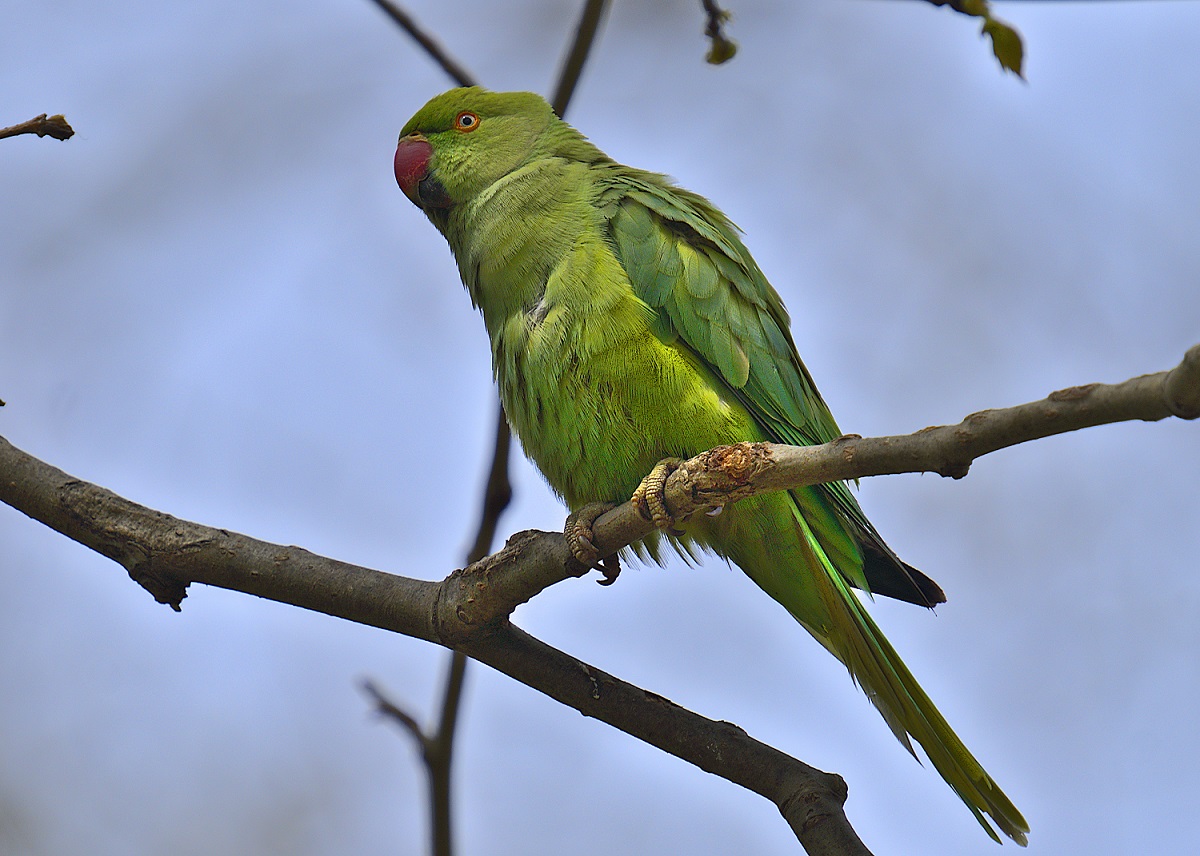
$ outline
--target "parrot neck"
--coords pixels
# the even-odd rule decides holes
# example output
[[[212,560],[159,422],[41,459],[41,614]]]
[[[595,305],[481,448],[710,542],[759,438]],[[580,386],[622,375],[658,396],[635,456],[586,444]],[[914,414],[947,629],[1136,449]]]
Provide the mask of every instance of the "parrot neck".
[[[481,310],[490,334],[494,336],[507,320],[518,313],[535,316],[552,272],[589,229],[594,229],[596,214],[588,196],[587,165],[558,158],[543,158],[528,163],[502,177],[472,199],[449,212],[443,229],[473,303]]]

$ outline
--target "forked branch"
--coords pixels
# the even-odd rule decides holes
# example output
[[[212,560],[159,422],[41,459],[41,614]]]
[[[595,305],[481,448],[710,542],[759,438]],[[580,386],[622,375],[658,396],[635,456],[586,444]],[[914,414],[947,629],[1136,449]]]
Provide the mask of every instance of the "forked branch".
[[[178,609],[189,584],[196,582],[249,593],[430,641],[462,652],[578,710],[774,801],[810,854],[866,853],[840,810],[846,793],[841,779],[808,766],[750,738],[734,725],[710,721],[583,663],[524,634],[507,620],[513,608],[549,585],[579,574],[568,568],[568,551],[561,533],[518,532],[502,550],[439,582],[428,582],[364,568],[174,518],[67,475],[0,440],[0,500],[119,563],[160,601]],[[924,429],[907,436],[874,438],[849,436],[821,446],[799,448],[750,442],[712,450],[686,462],[667,482],[666,499],[677,518],[770,490],[887,473],[936,472],[959,479],[978,456],[1029,440],[1111,422],[1200,417],[1200,344],[1174,369],[1112,385],[1096,384],[1059,391],[1038,402],[973,414],[958,425]],[[649,533],[650,526],[629,502],[598,519],[594,529],[598,548],[612,552]]]

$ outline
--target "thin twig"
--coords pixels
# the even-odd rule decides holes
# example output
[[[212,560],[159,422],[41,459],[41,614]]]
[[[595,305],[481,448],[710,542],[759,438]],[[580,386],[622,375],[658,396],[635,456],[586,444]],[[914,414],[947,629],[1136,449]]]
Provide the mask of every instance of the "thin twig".
[[[511,432],[502,408],[497,401],[498,410],[494,438],[492,459],[485,488],[480,520],[475,540],[467,555],[467,564],[473,564],[488,554],[494,542],[500,516],[512,500],[512,488],[509,476],[509,466],[511,443]]]
[[[440,717],[436,731],[424,739],[424,756],[430,784],[432,848],[433,856],[451,856],[453,836],[451,809],[451,778],[453,750],[467,667],[467,655],[455,649],[450,655],[443,693]],[[467,556],[468,566],[478,562],[491,550],[500,517],[511,501],[512,490],[509,472],[511,433],[503,411],[499,408],[493,451],[476,538]]]
[[[737,44],[725,36],[723,26],[732,17],[729,12],[720,8],[714,0],[702,0],[702,5],[706,14],[706,24],[704,33],[710,40],[710,48],[706,56],[706,61],[711,64],[721,64],[733,58],[737,51]]]
[[[420,725],[411,715],[388,699],[378,687],[371,680],[364,680],[361,685],[363,690],[372,697],[380,714],[388,717],[399,724],[415,739],[422,751],[423,756],[427,753],[428,739]]]
[[[430,787],[431,843],[433,856],[449,856],[453,853],[450,790],[451,763],[455,731],[466,672],[466,655],[456,650],[450,656],[437,731],[427,735],[413,717],[388,701],[388,708],[382,707],[383,697],[369,683],[366,688],[374,694],[381,709],[406,726],[419,740]],[[512,493],[508,475],[510,439],[508,426],[502,411],[499,416],[494,449],[478,531],[467,558],[468,565],[478,561],[491,549],[500,515],[510,502]],[[462,86],[477,85],[474,77],[435,40],[419,26],[410,14],[389,0],[374,0],[378,6],[415,40],[455,82]]]
[[[35,134],[40,137],[49,136],[59,140],[66,140],[73,136],[75,132],[61,114],[50,116],[43,114],[16,125],[0,129],[0,139],[25,134]]]
[[[467,667],[467,655],[455,649],[450,655],[437,730],[431,735],[421,734],[423,753],[430,784],[432,847],[433,856],[449,856],[453,853],[450,791],[453,747]],[[512,489],[509,474],[511,432],[501,407],[498,414],[492,459],[485,489],[480,521],[475,540],[467,556],[467,564],[472,565],[481,560],[491,550],[500,517],[511,501]]]
[[[604,15],[607,10],[607,0],[586,0],[572,45],[562,65],[551,103],[556,113],[560,118],[564,117],[593,44]]]
[[[467,659],[465,654],[457,650],[451,654],[437,731],[427,735],[411,716],[392,705],[392,709],[420,740],[430,785],[432,853],[436,856],[451,856],[453,851],[450,794],[450,773],[456,727],[466,673]],[[468,566],[477,563],[491,550],[500,516],[511,501],[512,490],[508,472],[512,435],[501,407],[497,417],[493,453],[477,535],[467,557]],[[572,42],[558,79],[553,104],[559,115],[564,115],[594,41],[608,0],[587,0]],[[475,85],[474,78],[417,25],[413,17],[388,0],[374,1],[430,54],[450,76],[463,86]]]
[[[390,0],[373,0],[377,5],[415,40],[443,69],[451,77],[462,87],[477,85],[474,77],[457,61],[448,54],[442,46],[420,27],[412,16]]]
[[[457,720],[464,688],[468,656],[461,651],[454,650],[449,659],[438,727],[426,746],[426,760],[431,798],[431,839],[433,856],[453,856],[453,834],[451,789],[452,757],[455,743]]]

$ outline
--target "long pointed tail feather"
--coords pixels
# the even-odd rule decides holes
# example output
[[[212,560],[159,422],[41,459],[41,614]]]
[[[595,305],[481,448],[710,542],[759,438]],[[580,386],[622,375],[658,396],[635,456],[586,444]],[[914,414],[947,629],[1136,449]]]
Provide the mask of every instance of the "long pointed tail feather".
[[[796,516],[814,560],[813,566],[817,592],[828,613],[829,623],[825,628],[814,628],[804,616],[795,616],[845,664],[854,680],[861,686],[902,744],[912,752],[910,736],[919,743],[935,768],[957,794],[992,838],[1001,841],[984,814],[1007,836],[1024,847],[1029,829],[1026,820],[964,745],[917,682],[840,573],[832,565],[798,508]],[[784,603],[795,615],[797,610]]]

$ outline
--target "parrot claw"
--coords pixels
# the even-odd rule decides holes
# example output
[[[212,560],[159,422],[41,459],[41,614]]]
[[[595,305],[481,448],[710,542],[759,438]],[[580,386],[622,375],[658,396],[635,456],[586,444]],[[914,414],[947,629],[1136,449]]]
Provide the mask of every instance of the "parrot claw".
[[[593,542],[593,524],[598,517],[615,507],[615,503],[591,503],[569,515],[564,530],[564,536],[574,561],[585,569],[595,569],[600,571],[604,578],[597,583],[607,586],[615,582],[621,571],[618,555],[600,556]]]
[[[636,506],[643,517],[653,523],[657,528],[677,537],[683,535],[683,531],[676,528],[674,519],[665,504],[664,489],[666,481],[682,462],[680,458],[667,458],[658,462],[647,476],[642,481],[629,500]]]

